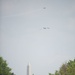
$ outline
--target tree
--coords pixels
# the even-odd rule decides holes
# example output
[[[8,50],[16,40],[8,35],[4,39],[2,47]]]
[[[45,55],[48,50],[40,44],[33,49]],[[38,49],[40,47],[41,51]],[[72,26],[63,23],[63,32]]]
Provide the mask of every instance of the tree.
[[[75,75],[75,58],[74,60],[70,60],[66,63],[62,64],[62,65],[58,71],[56,70],[54,74],[55,75]],[[48,75],[53,75],[51,73]]]
[[[55,75],[59,75],[59,71],[56,70],[55,73]]]
[[[62,75],[66,75],[67,73],[67,63],[63,64],[60,68],[60,74]]]
[[[6,60],[4,60],[1,56],[0,59],[0,75],[11,75],[12,73],[11,72],[11,68],[9,68],[7,63]]]
[[[49,73],[49,75],[53,75],[55,74]]]
[[[72,62],[72,60],[67,61],[69,62],[64,64],[60,67],[60,74],[63,75],[75,75],[75,58]]]
[[[75,58],[72,62],[72,60],[68,60],[70,61],[67,63],[67,69],[68,75],[75,75]]]

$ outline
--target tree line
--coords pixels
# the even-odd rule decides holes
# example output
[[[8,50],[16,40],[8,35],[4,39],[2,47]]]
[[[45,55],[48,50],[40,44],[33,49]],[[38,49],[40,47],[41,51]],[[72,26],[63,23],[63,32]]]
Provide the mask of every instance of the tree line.
[[[0,59],[0,75],[13,75],[15,74],[10,71],[13,70],[9,67],[8,66],[7,61],[6,63],[6,59],[5,61],[1,56]]]
[[[48,74],[51,75],[75,75],[75,58],[74,60],[70,60],[67,62],[63,64],[62,65],[59,69],[60,70],[56,70],[54,74],[50,73]],[[0,59],[0,75],[16,75],[10,71],[13,70],[9,67],[8,66],[7,61],[6,63],[6,59],[5,61],[1,56]]]
[[[63,64],[62,65],[59,69],[60,70],[56,70],[54,74],[50,73],[48,74],[51,75],[75,75],[75,58],[74,60],[70,60],[67,62]]]

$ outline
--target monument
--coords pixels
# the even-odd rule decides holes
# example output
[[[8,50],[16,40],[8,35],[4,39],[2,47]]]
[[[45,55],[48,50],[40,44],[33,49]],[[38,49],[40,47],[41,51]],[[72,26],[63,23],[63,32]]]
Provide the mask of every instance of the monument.
[[[31,66],[30,62],[27,66],[27,75],[32,75],[31,68]]]

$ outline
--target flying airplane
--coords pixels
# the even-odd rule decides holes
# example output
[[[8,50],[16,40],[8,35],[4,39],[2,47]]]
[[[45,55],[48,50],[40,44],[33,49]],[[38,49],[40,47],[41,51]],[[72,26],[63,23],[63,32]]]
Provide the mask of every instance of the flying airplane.
[[[46,27],[43,27],[43,29],[46,29]]]
[[[46,7],[43,7],[43,9],[46,9]]]
[[[48,27],[43,27],[43,29],[51,29]]]

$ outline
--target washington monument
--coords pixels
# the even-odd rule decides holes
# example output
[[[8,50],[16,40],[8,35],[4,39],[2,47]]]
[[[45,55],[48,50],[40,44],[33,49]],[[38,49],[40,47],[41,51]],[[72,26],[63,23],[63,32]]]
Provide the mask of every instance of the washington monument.
[[[30,62],[27,66],[27,75],[32,75],[31,68],[31,66]]]

